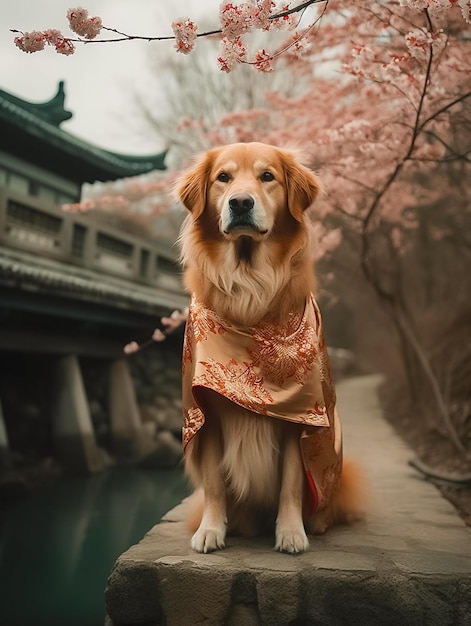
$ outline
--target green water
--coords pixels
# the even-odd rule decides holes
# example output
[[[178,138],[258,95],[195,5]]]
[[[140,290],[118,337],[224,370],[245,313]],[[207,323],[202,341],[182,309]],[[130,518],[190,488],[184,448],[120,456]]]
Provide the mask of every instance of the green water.
[[[151,527],[187,493],[186,482],[180,470],[163,471],[132,469],[117,469],[91,477],[62,477],[51,480],[21,500],[10,504],[0,503],[0,626],[103,626],[105,617],[104,592],[108,575],[116,558],[131,545],[138,542]]]

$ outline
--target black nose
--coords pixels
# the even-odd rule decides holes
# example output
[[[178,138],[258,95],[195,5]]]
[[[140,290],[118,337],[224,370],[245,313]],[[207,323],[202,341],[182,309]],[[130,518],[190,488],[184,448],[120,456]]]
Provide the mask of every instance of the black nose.
[[[254,198],[248,194],[235,194],[229,198],[229,206],[232,212],[237,215],[242,215],[250,211],[254,206]]]

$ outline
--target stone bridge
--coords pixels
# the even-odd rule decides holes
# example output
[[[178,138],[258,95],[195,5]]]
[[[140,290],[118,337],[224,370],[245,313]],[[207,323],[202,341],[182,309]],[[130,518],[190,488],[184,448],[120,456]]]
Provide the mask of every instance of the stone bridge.
[[[97,371],[108,392],[104,403],[109,414],[114,449],[126,456],[139,456],[148,452],[149,438],[139,413],[129,363],[123,356],[123,345],[132,340],[145,341],[159,325],[161,317],[188,305],[182,289],[176,250],[162,243],[137,237],[100,222],[91,215],[67,213],[51,203],[0,186],[0,364],[2,371],[0,386],[0,446],[8,448],[10,427],[16,419],[36,419],[38,411],[46,418],[42,431],[50,429],[55,449],[66,466],[94,471],[106,466],[106,456],[98,446],[88,389],[98,385],[98,379],[87,382],[83,362],[94,365],[86,371]],[[178,334],[164,349],[162,370],[173,370],[172,378],[178,380],[180,341]],[[30,405],[23,416],[15,414],[23,404]],[[25,397],[34,391],[36,395],[34,406]],[[160,375],[160,383],[164,388],[167,383]]]

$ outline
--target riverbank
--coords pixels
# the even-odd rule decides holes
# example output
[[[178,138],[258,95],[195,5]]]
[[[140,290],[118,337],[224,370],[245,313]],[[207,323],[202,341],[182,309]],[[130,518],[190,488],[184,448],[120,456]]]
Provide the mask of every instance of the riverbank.
[[[0,624],[7,626],[103,626],[105,617],[104,592],[109,572],[118,555],[130,545],[136,542],[171,508],[186,494],[186,482],[180,470],[148,470],[135,468],[110,470],[93,476],[53,476],[25,496],[13,502],[2,503],[0,514]]]

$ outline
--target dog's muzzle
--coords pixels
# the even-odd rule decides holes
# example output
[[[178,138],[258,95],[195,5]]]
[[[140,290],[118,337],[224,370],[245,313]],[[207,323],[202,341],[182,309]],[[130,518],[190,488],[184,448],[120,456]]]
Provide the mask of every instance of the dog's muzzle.
[[[256,231],[257,233],[264,234],[260,229],[255,219],[255,200],[250,194],[244,193],[239,193],[231,196],[228,200],[228,208],[229,218],[224,230],[225,234],[230,234],[234,231]]]

